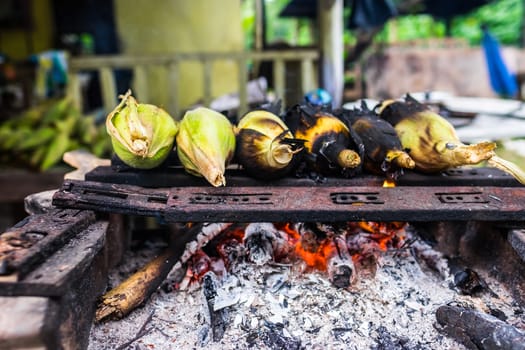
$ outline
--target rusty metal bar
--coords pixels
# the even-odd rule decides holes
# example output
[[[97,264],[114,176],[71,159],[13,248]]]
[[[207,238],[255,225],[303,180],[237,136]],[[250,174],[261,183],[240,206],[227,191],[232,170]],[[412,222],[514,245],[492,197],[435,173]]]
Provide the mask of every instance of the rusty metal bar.
[[[463,221],[467,220],[490,221],[525,221],[525,187],[483,187],[463,186],[439,187],[403,186],[391,188],[371,186],[263,186],[214,188],[209,186],[198,186],[146,189],[137,186],[108,184],[96,182],[70,180],[55,194],[53,202],[56,206],[114,212],[125,214],[156,216],[168,222],[259,222],[263,221],[278,222],[394,221]]]

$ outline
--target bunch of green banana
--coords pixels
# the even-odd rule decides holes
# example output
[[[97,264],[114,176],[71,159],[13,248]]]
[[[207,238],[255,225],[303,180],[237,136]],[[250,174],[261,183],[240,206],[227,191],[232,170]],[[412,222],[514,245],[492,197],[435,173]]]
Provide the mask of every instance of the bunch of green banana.
[[[224,115],[211,109],[203,107],[199,107],[185,113],[180,123],[180,128],[176,138],[176,146],[178,158],[186,171],[192,175],[204,177],[209,183],[216,187],[226,185],[225,172],[226,166],[234,156],[236,139],[232,124]]]
[[[239,164],[243,166],[247,173],[256,178],[267,180],[278,178],[286,175],[295,165],[294,158],[303,148],[304,140],[293,139],[293,135],[280,117],[268,110],[254,110],[244,115],[238,123],[235,129],[236,137],[236,159]]]
[[[70,99],[66,97],[57,99],[49,99],[29,109],[17,116],[12,117],[0,125],[0,160],[7,165],[44,171],[61,162],[64,152],[78,148],[82,148],[92,151],[98,156],[108,156],[111,146],[102,127],[97,126],[93,116],[83,116],[73,105]]]
[[[360,170],[364,150],[364,146],[358,135],[342,121],[327,111],[315,107],[310,105],[296,105],[289,110],[285,117],[285,121],[297,139],[301,139],[305,141],[304,145],[306,152],[305,160],[308,165],[314,171],[322,175],[328,175],[333,174],[348,177],[353,175]]]
[[[111,138],[113,149],[118,157],[127,165],[133,168],[144,169],[150,169],[158,166],[164,162],[173,149],[176,135],[178,131],[178,123],[167,112],[156,106],[149,104],[140,104],[135,100],[131,94],[131,89],[126,94],[121,97],[121,101],[112,112],[108,114],[106,121],[106,129]]]
[[[333,113],[342,120],[356,132],[360,137],[364,145],[365,155],[363,162],[363,166],[365,170],[373,174],[382,175],[386,175],[387,179],[394,181],[403,173],[403,169],[411,169],[415,167],[415,162],[402,147],[401,142],[393,126],[389,123],[381,118],[374,112],[367,107],[366,102],[362,101],[360,110],[356,108],[352,110],[341,109]]]
[[[404,101],[385,100],[378,106],[380,116],[392,124],[398,134],[403,148],[408,149],[411,157],[415,162],[415,169],[427,173],[433,173],[460,166],[477,164],[488,160],[488,164],[511,174],[520,182],[525,184],[525,173],[516,165],[497,156],[495,152],[496,142],[482,142],[468,145],[461,142],[452,124],[429,107],[420,103],[408,94]]]

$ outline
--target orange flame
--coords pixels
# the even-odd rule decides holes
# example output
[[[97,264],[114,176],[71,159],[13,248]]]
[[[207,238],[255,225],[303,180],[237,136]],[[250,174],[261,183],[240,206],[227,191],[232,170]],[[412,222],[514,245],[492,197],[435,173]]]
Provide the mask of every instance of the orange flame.
[[[289,223],[287,223],[278,228],[280,229],[288,234],[288,238],[291,245],[294,246],[294,253],[306,263],[308,267],[314,268],[318,270],[325,271],[327,267],[328,260],[336,253],[336,248],[332,240],[328,239],[323,240],[315,251],[310,251],[310,249],[305,249],[302,244],[300,238],[301,238],[300,233],[293,229]]]
[[[321,271],[326,271],[329,262],[338,252],[338,248],[332,237],[323,238],[315,237],[311,241],[295,229],[291,223],[275,223],[275,228],[285,233],[287,245],[291,248],[286,250],[285,256],[274,256],[277,261],[300,259],[304,261],[307,267]],[[364,235],[365,240],[356,246],[350,252],[352,260],[356,263],[367,257],[375,255],[379,251],[386,251],[390,248],[399,248],[404,240],[404,234],[405,222],[351,222],[347,223],[348,235]],[[186,278],[190,284],[201,279],[204,274],[213,268],[213,259],[221,259],[227,267],[231,253],[236,255],[236,245],[243,243],[245,231],[243,225],[235,225],[226,230],[217,238],[216,246],[216,255],[208,256],[201,250],[197,251],[189,262],[189,268]]]
[[[362,229],[370,233],[372,238],[377,242],[378,246],[382,251],[386,251],[389,247],[397,245],[398,241],[403,240],[404,238],[404,228],[407,224],[404,222],[358,222],[357,225]]]
[[[396,187],[395,181],[391,179],[388,179],[388,178],[384,180],[382,187],[388,188],[386,187]]]

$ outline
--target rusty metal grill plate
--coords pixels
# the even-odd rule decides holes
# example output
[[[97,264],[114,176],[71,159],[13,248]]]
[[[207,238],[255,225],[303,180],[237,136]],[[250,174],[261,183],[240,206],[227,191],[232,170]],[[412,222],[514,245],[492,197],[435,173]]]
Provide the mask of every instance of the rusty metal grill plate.
[[[55,194],[53,203],[58,206],[135,215],[155,216],[168,222],[255,222],[268,221],[275,222],[362,221],[464,221],[468,220],[487,221],[525,221],[525,187],[465,186],[430,187],[426,186],[400,186],[392,188],[373,186],[333,186],[329,185],[307,186],[247,186],[214,188],[210,186],[192,186],[151,189],[132,185],[70,180],[65,182],[60,190]]]
[[[91,211],[72,209],[57,209],[47,214],[43,214],[30,216],[20,222],[0,235],[0,262],[2,266],[0,273],[0,280],[6,279],[15,280],[21,279],[36,266],[53,254],[79,232],[83,230],[95,221],[95,213]]]

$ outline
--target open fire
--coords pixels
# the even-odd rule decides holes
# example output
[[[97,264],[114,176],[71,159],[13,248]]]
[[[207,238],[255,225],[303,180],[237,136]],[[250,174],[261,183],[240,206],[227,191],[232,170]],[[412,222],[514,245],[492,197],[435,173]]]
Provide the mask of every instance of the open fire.
[[[296,270],[305,272],[315,270],[326,273],[331,283],[336,287],[345,288],[350,286],[357,276],[356,268],[367,262],[377,260],[377,255],[390,249],[400,249],[405,243],[405,223],[350,222],[342,224],[314,223],[256,223],[231,225],[205,246],[194,253],[189,262],[184,280],[177,284],[178,288],[185,289],[192,283],[199,282],[208,271],[213,271],[216,275],[222,276],[234,270],[240,262],[249,261],[257,265],[269,263],[294,265]]]

